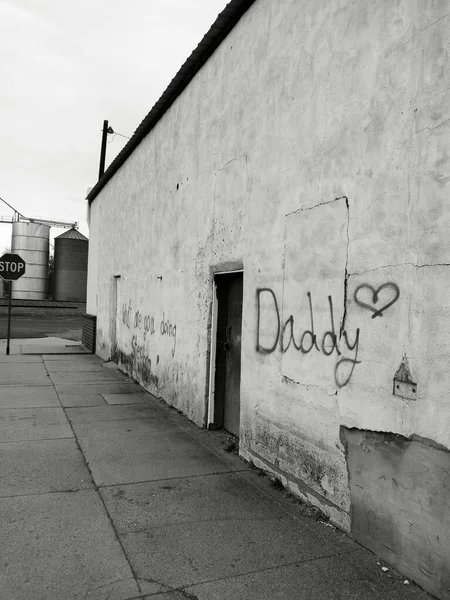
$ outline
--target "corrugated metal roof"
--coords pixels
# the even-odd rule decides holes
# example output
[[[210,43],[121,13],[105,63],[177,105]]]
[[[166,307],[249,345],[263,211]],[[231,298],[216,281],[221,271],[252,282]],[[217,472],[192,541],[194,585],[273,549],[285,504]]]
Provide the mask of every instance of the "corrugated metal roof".
[[[57,239],[74,239],[79,240],[88,241],[88,238],[86,237],[77,230],[73,228],[68,230],[56,237],[54,238]]]
[[[249,8],[256,0],[231,0],[218,17],[196,48],[182,66],[165,91],[138,127],[130,140],[114,160],[87,196],[90,204],[107,183],[125,162],[140,143],[144,139],[211,56]]]

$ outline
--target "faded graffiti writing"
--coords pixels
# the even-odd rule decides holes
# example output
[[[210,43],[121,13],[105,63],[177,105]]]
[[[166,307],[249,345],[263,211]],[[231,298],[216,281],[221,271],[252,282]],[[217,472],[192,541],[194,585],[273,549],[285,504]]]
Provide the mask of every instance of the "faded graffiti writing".
[[[313,304],[311,293],[307,293],[309,308],[310,328],[305,330],[297,339],[294,333],[294,326],[295,320],[293,315],[289,316],[284,323],[281,323],[277,297],[273,290],[269,288],[260,288],[256,290],[257,298],[257,338],[256,351],[263,354],[273,353],[278,347],[283,355],[291,347],[305,355],[313,351],[320,352],[327,357],[331,357],[335,352],[337,360],[335,366],[335,382],[338,387],[344,387],[350,380],[356,365],[360,363],[358,359],[360,332],[359,327],[356,331],[352,343],[349,339],[348,331],[343,330],[341,339],[337,338],[333,308],[332,296],[328,296],[330,326],[319,339],[315,329]],[[262,318],[261,313],[261,301],[263,294],[266,307],[271,306],[271,324],[264,323],[265,327],[269,326],[272,333],[271,343],[264,346],[261,341]],[[355,353],[351,357],[345,356],[347,352]]]
[[[139,344],[137,340],[137,336],[133,334],[132,341],[132,349],[131,356],[133,364],[133,368],[139,373],[140,373],[144,380],[150,380],[151,369],[152,363],[150,358],[148,357],[145,345]]]
[[[121,347],[116,347],[116,353],[121,364],[126,367],[127,371],[140,382],[151,384],[157,388],[161,369],[161,363],[170,351],[172,360],[175,356],[177,341],[177,326],[165,311],[156,316],[135,308],[131,299],[122,305],[118,316],[121,321],[119,336]],[[131,352],[129,347],[131,336]]]
[[[144,344],[148,336],[153,336],[157,333],[164,337],[165,336],[172,338],[173,342],[171,352],[173,358],[175,354],[176,346],[177,326],[168,318],[166,318],[166,313],[162,312],[162,317],[159,328],[155,327],[155,317],[150,314],[145,314],[138,310],[133,311],[131,298],[129,301],[123,304],[121,313],[123,325],[129,329],[133,329],[137,332],[143,332]],[[137,339],[135,334],[132,339]]]
[[[123,304],[122,309],[122,321],[125,326],[129,329],[130,329],[131,314],[132,310],[131,300],[129,300],[129,304],[125,303]]]
[[[173,325],[169,320],[165,320],[165,313],[163,313],[163,317],[160,326],[160,331],[161,335],[166,336],[173,337],[172,357],[174,356],[176,348],[176,325]]]
[[[154,317],[150,315],[146,315],[137,310],[132,315],[132,307],[131,300],[129,300],[128,305],[126,302],[122,307],[122,321],[125,326],[129,329],[133,328],[144,331],[144,339],[148,334],[153,335],[155,332],[155,322]]]
[[[147,315],[143,315],[140,311],[136,311],[134,318],[134,327],[140,330],[144,330],[144,340],[147,334],[153,335],[155,332],[155,326],[154,317]]]
[[[360,306],[372,312],[372,319],[383,316],[383,312],[393,305],[397,301],[400,296],[400,291],[398,285],[392,282],[387,282],[376,289],[369,284],[365,283],[358,286],[355,291],[354,296],[355,302]],[[389,290],[384,302],[381,306],[377,307],[378,302],[380,298],[380,293],[384,290]]]

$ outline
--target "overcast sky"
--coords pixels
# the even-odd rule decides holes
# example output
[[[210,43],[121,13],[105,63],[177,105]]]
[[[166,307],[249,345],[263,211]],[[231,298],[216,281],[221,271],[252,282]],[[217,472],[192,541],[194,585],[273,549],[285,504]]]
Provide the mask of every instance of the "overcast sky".
[[[228,0],[76,0],[0,0],[0,196],[26,216],[38,216],[49,219],[80,222],[80,232],[89,236],[86,221],[86,192],[97,181],[103,120],[107,119],[115,131],[130,137],[163,92],[172,78],[226,5]],[[114,159],[127,140],[118,136],[109,136],[106,165]],[[0,223],[0,251],[10,245],[11,225]],[[0,202],[0,215],[12,216],[12,211]],[[51,238],[60,234],[65,230],[52,228]]]

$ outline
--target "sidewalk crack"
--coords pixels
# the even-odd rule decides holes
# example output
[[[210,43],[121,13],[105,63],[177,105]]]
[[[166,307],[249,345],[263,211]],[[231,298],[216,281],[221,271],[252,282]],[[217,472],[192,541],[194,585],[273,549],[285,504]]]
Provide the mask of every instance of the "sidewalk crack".
[[[115,538],[121,549],[124,557],[137,586],[139,593],[143,592],[138,580],[137,574],[127,554],[119,536],[111,516],[96,483],[88,461],[80,444],[74,428],[67,414],[67,407],[62,406],[59,394],[56,386],[53,382],[53,387],[60,403],[64,411],[64,413],[71,429],[78,449],[83,459],[86,468],[89,473],[92,483],[99,498],[111,527]],[[47,366],[44,363],[46,369],[48,374]]]
[[[238,574],[225,576],[199,582],[176,588],[177,592],[207,584],[214,583],[231,579],[237,579],[259,573],[263,573],[277,570],[292,566],[300,565],[323,561],[338,556],[345,556],[353,553],[357,550],[351,550],[343,552],[336,552],[322,556],[304,559],[299,559],[291,562],[253,570]]]

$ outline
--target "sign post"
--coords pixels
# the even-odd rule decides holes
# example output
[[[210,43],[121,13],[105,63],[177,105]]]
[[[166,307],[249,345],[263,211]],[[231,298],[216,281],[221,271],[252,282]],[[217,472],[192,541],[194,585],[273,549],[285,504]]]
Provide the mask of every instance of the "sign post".
[[[12,282],[20,278],[25,272],[26,263],[19,255],[7,253],[0,258],[0,276],[5,280],[10,282],[8,309],[7,341],[6,355],[10,355],[10,343],[11,321]]]
[[[12,286],[10,281],[9,291],[8,306],[8,313],[7,334],[7,338],[6,355],[10,355],[10,340],[11,318],[11,306]]]

